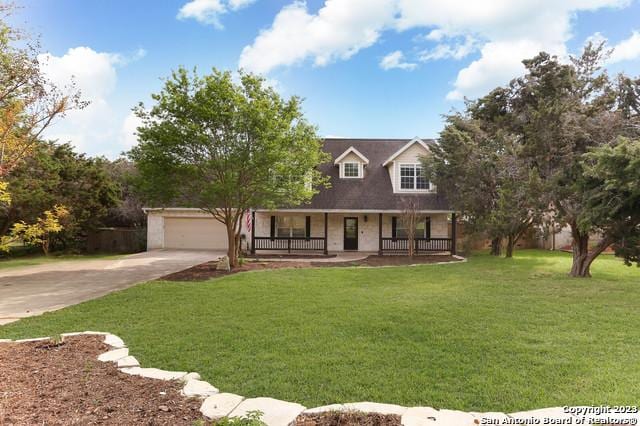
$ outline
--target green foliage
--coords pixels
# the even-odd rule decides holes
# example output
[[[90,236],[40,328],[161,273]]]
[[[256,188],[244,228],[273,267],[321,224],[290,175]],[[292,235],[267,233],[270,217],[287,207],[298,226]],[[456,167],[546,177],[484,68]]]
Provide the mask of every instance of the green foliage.
[[[76,153],[71,145],[39,142],[33,147],[33,153],[12,171],[7,180],[13,198],[12,203],[0,211],[0,233],[6,234],[13,224],[20,220],[28,223],[36,221],[43,211],[52,209],[56,204],[66,205],[69,211],[63,222],[64,230],[56,236],[57,240],[67,247],[81,241],[89,230],[102,226],[110,210],[118,204],[119,186],[107,169],[108,161],[101,158],[92,158]]]
[[[272,208],[299,205],[309,200],[328,179],[317,170],[318,165],[328,159],[328,155],[321,151],[321,142],[315,127],[308,123],[303,114],[300,99],[295,96],[285,100],[258,76],[240,72],[238,84],[234,82],[232,74],[214,69],[212,74],[201,76],[180,68],[168,78],[161,92],[152,96],[156,104],[148,111],[142,104],[135,110],[144,123],[138,130],[139,143],[129,154],[139,171],[137,186],[150,203],[163,206],[173,204],[201,208],[226,225],[229,232],[229,256],[232,266],[236,264],[241,219],[251,207]]]
[[[263,426],[267,425],[261,420],[263,413],[260,411],[249,411],[246,416],[240,417],[234,417],[232,418],[226,417],[218,421],[214,422],[214,426]]]
[[[599,147],[584,155],[583,165],[586,181],[586,195],[589,208],[582,219],[589,222],[589,226],[596,226],[614,239],[616,254],[624,258],[627,264],[634,262],[640,267],[640,139],[632,140],[621,137],[613,144]]]
[[[468,217],[472,226],[486,230],[491,235],[518,235],[520,224],[544,219],[557,229],[569,225],[572,231],[574,259],[571,276],[588,276],[591,263],[608,245],[615,244],[630,261],[640,249],[636,235],[640,220],[637,214],[636,194],[624,186],[614,191],[613,185],[627,183],[623,176],[610,179],[608,185],[596,176],[618,175],[619,170],[606,171],[606,167],[619,167],[620,160],[608,150],[622,144],[625,138],[637,140],[640,136],[640,80],[620,75],[614,81],[600,68],[607,54],[602,45],[588,44],[580,56],[566,63],[544,52],[524,62],[526,74],[512,81],[508,87],[496,89],[486,96],[466,105],[465,113],[451,116],[441,138],[441,147],[434,149],[434,158],[427,162],[438,186]],[[589,245],[589,238],[596,233],[601,236],[596,245]],[[637,185],[637,176],[630,172],[627,177]],[[587,165],[590,161],[598,164],[592,171]],[[601,156],[598,161],[592,156],[599,151]]]

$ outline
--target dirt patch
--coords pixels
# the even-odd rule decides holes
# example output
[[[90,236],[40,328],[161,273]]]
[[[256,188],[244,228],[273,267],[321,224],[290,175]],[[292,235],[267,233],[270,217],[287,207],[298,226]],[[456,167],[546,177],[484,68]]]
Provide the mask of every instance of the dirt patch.
[[[406,256],[398,256],[390,255],[386,256],[372,255],[360,260],[346,261],[335,261],[323,262],[306,260],[286,261],[246,261],[244,264],[229,271],[217,270],[217,261],[204,263],[184,270],[161,277],[159,280],[178,281],[202,281],[236,273],[254,270],[279,269],[285,268],[334,267],[342,267],[365,266],[375,267],[386,266],[397,266],[419,264],[429,264],[443,262],[458,262],[460,259],[447,255],[426,255],[410,257]]]
[[[163,381],[128,375],[118,371],[114,363],[97,361],[97,355],[111,349],[103,343],[104,336],[78,336],[68,337],[60,344],[45,342],[5,343],[0,345],[0,424],[15,425],[121,425],[128,424],[151,425],[191,425],[203,418],[199,411],[201,400],[182,397],[179,392],[183,385],[175,381]]]
[[[326,412],[314,414],[305,414],[297,417],[295,425],[298,426],[397,426],[401,425],[401,417],[398,415],[385,415],[373,413],[349,412]]]

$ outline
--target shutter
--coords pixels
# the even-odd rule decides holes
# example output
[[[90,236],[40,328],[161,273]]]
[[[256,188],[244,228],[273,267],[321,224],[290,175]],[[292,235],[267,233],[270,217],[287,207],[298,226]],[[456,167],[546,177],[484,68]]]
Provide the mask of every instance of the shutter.
[[[431,219],[428,215],[425,220],[426,220],[425,227],[425,238],[430,239],[431,237]]]
[[[305,234],[306,238],[310,238],[311,236],[311,216],[306,216],[305,221]]]
[[[392,238],[396,239],[396,233],[397,221],[397,217],[393,216],[392,219]]]
[[[270,237],[273,239],[275,236],[276,221],[276,217],[275,216],[271,216],[270,219]]]

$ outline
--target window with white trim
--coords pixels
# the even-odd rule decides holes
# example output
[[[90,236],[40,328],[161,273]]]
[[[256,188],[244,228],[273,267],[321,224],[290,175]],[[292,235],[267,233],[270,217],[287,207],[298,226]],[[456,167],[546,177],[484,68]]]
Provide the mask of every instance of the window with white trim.
[[[305,237],[306,231],[305,216],[277,216],[276,221],[276,232],[277,237]]]
[[[342,162],[343,176],[345,178],[360,178],[361,176],[361,167],[360,163],[356,162],[344,162],[343,164]]]
[[[419,164],[400,164],[400,189],[402,190],[427,191],[431,189],[430,183],[424,175],[422,166]]]

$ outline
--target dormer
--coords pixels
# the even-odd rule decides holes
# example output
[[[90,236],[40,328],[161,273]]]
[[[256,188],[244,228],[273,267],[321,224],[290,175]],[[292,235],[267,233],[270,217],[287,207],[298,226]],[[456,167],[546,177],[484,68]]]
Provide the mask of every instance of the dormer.
[[[387,168],[392,184],[394,193],[424,193],[435,192],[435,188],[424,176],[423,168],[420,159],[429,153],[429,148],[427,144],[419,138],[416,137],[410,141],[389,157],[382,165]]]
[[[364,177],[364,168],[369,165],[369,160],[360,152],[352,146],[335,159],[334,164],[335,166],[339,167],[339,177],[342,179],[360,179]]]

